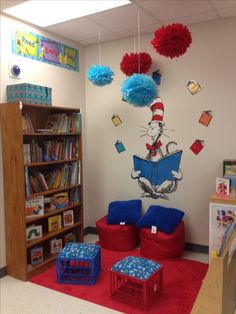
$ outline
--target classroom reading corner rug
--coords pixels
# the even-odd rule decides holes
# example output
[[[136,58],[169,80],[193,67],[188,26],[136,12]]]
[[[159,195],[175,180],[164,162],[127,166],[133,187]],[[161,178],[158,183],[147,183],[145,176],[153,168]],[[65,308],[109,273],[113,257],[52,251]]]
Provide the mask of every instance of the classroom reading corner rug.
[[[110,278],[109,271],[112,265],[113,265],[118,261],[129,255],[140,257],[139,249],[137,250],[126,252],[118,252],[102,249],[101,253],[101,272],[95,285],[60,284],[56,282],[56,269],[55,265],[42,273],[31,278],[30,282],[37,284],[44,287],[94,303],[119,311],[129,314],[139,314],[143,313],[158,314],[190,314],[192,308],[208,268],[208,264],[200,262],[183,259],[172,259],[158,260],[159,263],[163,265],[164,269],[163,278],[163,294],[160,298],[149,311],[137,310],[132,306],[110,299]]]

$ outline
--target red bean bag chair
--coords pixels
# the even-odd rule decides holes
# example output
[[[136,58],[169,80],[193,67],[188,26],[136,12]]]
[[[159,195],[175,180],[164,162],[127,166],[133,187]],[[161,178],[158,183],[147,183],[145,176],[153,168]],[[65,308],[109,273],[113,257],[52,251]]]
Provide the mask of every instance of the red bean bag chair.
[[[99,241],[101,246],[106,249],[116,251],[127,251],[132,250],[138,246],[139,242],[139,229],[134,225],[123,225],[115,224],[117,225],[107,224],[107,216],[104,216],[104,217],[97,221],[96,224],[97,229],[99,237]]]
[[[181,257],[184,251],[185,243],[185,228],[184,221],[181,221],[179,225],[176,228],[171,234],[162,232],[163,231],[158,231],[154,234],[151,233],[151,228],[140,228],[140,252],[142,256],[153,259],[160,259],[177,257]]]

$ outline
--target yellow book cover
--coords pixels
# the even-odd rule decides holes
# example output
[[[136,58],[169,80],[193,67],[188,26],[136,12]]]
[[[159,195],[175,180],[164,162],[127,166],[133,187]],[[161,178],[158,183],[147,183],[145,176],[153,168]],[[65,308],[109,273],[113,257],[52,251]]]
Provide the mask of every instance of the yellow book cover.
[[[57,215],[55,216],[49,217],[48,220],[48,228],[49,232],[58,230],[62,228],[62,222],[61,215]]]

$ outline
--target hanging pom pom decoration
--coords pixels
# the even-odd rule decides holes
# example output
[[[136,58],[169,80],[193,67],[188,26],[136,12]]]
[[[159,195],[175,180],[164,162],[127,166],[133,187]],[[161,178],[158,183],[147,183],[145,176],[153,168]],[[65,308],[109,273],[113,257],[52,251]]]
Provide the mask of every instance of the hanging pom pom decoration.
[[[130,76],[135,73],[143,73],[143,74],[147,73],[150,68],[152,64],[152,59],[150,55],[148,53],[144,52],[139,52],[141,53],[131,53],[129,54],[127,53],[124,55],[120,64],[120,68],[123,73],[128,76]]]
[[[128,78],[122,83],[121,87],[121,91],[123,95],[123,99],[136,107],[142,107],[149,106],[157,96],[157,86],[155,82],[150,76],[142,74],[133,74],[132,76]]]
[[[108,66],[100,65],[93,65],[88,69],[87,73],[87,77],[94,85],[98,86],[102,86],[110,84],[113,80],[114,73]]]
[[[173,23],[173,24],[165,26],[163,26],[155,31],[154,36],[156,36],[152,39],[151,43],[156,51],[158,53],[161,55],[172,58],[178,57],[184,54],[185,53],[192,42],[192,39],[191,34],[187,27],[180,23]]]

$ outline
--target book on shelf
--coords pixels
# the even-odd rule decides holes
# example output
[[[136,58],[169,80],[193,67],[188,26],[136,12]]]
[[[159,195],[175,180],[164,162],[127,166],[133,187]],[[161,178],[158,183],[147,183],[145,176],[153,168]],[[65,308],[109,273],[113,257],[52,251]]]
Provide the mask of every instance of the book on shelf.
[[[81,114],[79,113],[72,113],[71,126],[71,132],[74,133],[80,133],[81,131]]]
[[[234,159],[226,159],[224,160],[223,161],[223,175],[229,175],[236,174],[236,160]]]
[[[230,197],[232,198],[236,198],[236,174],[227,174],[223,176],[225,177],[224,178],[229,180],[230,184],[229,183],[230,187]]]
[[[39,196],[32,198],[25,201],[26,213],[26,217],[32,217],[37,216],[44,215],[44,197],[42,196]]]
[[[62,222],[61,215],[57,215],[55,216],[49,217],[48,220],[48,230],[49,232],[58,230],[62,228]]]
[[[74,224],[74,214],[73,210],[70,210],[63,212],[63,225],[64,227],[69,226]]]
[[[216,178],[216,194],[219,196],[225,196],[229,197],[230,193],[230,180],[225,178],[217,177]]]
[[[34,265],[40,264],[43,263],[43,247],[39,246],[40,247],[35,247],[31,249],[30,253],[31,257],[31,264]]]
[[[26,240],[29,241],[34,239],[41,238],[42,236],[42,225],[32,225],[26,228]]]
[[[51,239],[50,242],[50,252],[53,253],[59,253],[62,248],[62,239]]]
[[[236,226],[236,218],[232,223],[228,224],[228,225],[224,233],[222,242],[219,249],[218,254],[218,256],[222,256],[224,250],[228,242],[228,241]]]
[[[60,209],[64,208],[68,206],[68,192],[64,191],[66,192],[57,193],[53,195],[53,201],[56,208],[56,209]]]
[[[81,201],[81,194],[80,189],[81,188],[77,187],[76,188],[69,190],[69,203],[71,204],[76,203]]]
[[[45,213],[49,213],[50,212],[56,210],[56,207],[53,201],[53,197],[44,197],[44,209]]]
[[[24,162],[25,164],[27,163],[31,163],[31,154],[30,143],[27,143],[23,144]]]
[[[72,242],[76,242],[76,237],[75,233],[68,233],[70,234],[66,234],[64,237],[64,244],[66,244]]]

